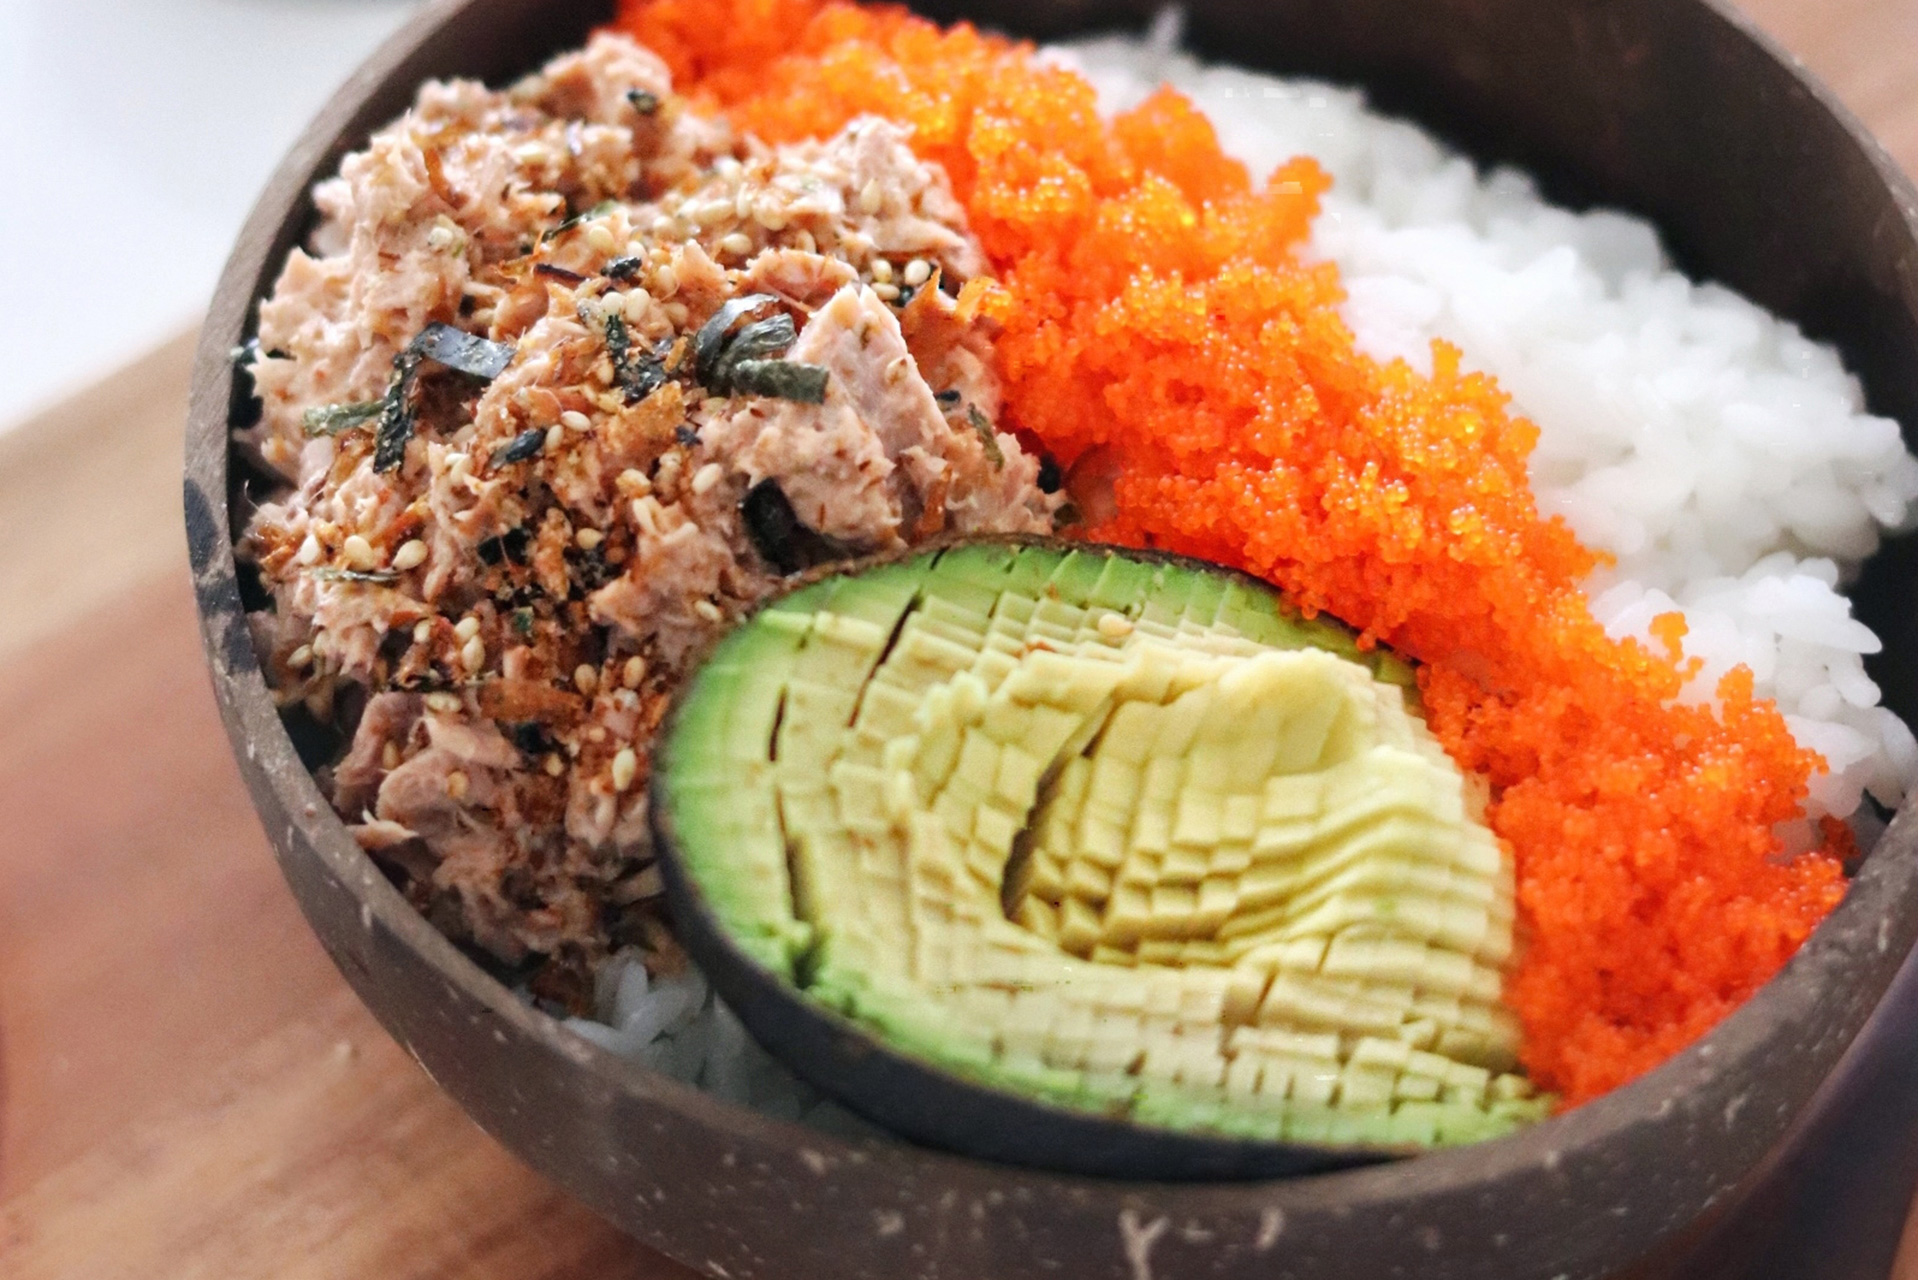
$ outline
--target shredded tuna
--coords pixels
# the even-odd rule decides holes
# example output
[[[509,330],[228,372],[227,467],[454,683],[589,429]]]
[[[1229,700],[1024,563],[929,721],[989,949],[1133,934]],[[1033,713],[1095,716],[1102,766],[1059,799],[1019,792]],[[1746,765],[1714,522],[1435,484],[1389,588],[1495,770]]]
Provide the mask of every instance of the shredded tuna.
[[[984,322],[958,300],[986,262],[941,169],[916,157],[899,125],[863,116],[830,137],[770,147],[675,98],[662,62],[624,37],[604,35],[504,92],[469,82],[436,83],[314,193],[323,220],[309,245],[293,252],[261,313],[254,376],[264,414],[239,440],[290,486],[255,512],[240,547],[274,598],[253,629],[281,702],[341,731],[348,745],[322,779],[357,838],[440,928],[523,972],[539,995],[581,1009],[595,968],[617,947],[639,945],[659,965],[678,963],[659,911],[644,804],[648,742],[690,652],[781,582],[781,563],[744,523],[740,506],[753,485],[772,479],[811,533],[849,552],[897,547],[948,531],[1051,529],[1057,501],[1038,489],[1039,460],[995,426],[1000,399]],[[414,353],[417,336],[437,322],[512,349],[492,378],[459,372]],[[732,343],[778,365],[771,382],[733,384]]]

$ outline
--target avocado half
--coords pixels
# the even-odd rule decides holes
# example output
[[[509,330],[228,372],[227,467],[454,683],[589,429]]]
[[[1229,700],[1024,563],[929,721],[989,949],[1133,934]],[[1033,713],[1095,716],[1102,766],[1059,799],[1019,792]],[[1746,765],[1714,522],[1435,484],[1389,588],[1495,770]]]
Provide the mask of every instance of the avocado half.
[[[944,545],[803,580],[721,639],[683,684],[656,744],[650,808],[673,910],[689,948],[756,1038],[814,1084],[878,1123],[926,1143],[1013,1163],[1113,1176],[1165,1178],[1279,1176],[1493,1137],[1545,1115],[1551,1104],[1513,1071],[1517,1028],[1501,1001],[1502,969],[1514,946],[1511,860],[1480,820],[1483,797],[1426,731],[1408,666],[1326,618],[1307,619],[1266,583],[1178,556],[1045,539],[1001,538]]]

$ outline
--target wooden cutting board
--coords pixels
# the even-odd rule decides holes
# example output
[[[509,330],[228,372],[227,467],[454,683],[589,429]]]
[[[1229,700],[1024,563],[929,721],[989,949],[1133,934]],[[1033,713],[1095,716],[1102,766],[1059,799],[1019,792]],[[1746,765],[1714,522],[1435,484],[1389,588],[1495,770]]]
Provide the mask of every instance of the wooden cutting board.
[[[0,943],[0,1277],[177,1278],[679,1280],[694,1274],[628,1240],[521,1165],[470,1123],[368,1016],[331,967],[284,888],[228,754],[200,657],[179,523],[180,433],[193,337],[185,335],[0,439]],[[1912,0],[1748,0],[1747,7],[1829,81],[1912,174],[1916,149],[1915,10]],[[1911,1217],[1896,1277],[1915,1274]]]

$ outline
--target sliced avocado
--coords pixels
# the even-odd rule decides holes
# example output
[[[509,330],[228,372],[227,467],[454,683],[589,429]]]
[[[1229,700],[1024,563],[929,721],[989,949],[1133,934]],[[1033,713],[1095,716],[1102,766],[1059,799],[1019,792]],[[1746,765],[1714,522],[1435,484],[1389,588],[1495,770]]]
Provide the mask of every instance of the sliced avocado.
[[[723,928],[755,961],[907,1055],[996,1090],[1153,1126],[1278,1142],[1426,1146],[1481,1140],[1543,1116],[1551,1105],[1514,1072],[1517,1026],[1500,999],[1503,966],[1513,950],[1512,860],[1480,820],[1483,790],[1460,773],[1420,720],[1410,667],[1326,618],[1306,618],[1263,583],[1189,562],[1087,545],[995,541],[954,546],[799,587],[725,637],[683,688],[659,748],[653,783],[658,827]]]

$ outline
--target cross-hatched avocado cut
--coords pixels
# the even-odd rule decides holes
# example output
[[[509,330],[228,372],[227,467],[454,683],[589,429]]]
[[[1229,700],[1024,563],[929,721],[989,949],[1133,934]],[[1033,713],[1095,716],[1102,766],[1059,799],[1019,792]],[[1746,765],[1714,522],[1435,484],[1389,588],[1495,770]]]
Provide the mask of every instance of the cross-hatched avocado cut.
[[[1183,558],[1035,538],[959,543],[805,582],[725,636],[683,685],[658,746],[651,809],[676,911],[692,949],[759,1039],[856,1109],[912,1136],[984,1155],[1083,1171],[1171,1177],[1289,1171],[1385,1152],[1485,1139],[1544,1116],[1551,1105],[1515,1073],[1516,1023],[1501,1001],[1502,967],[1514,949],[1511,858],[1483,824],[1484,789],[1457,769],[1424,726],[1410,667],[1327,618],[1305,618],[1270,586]]]

